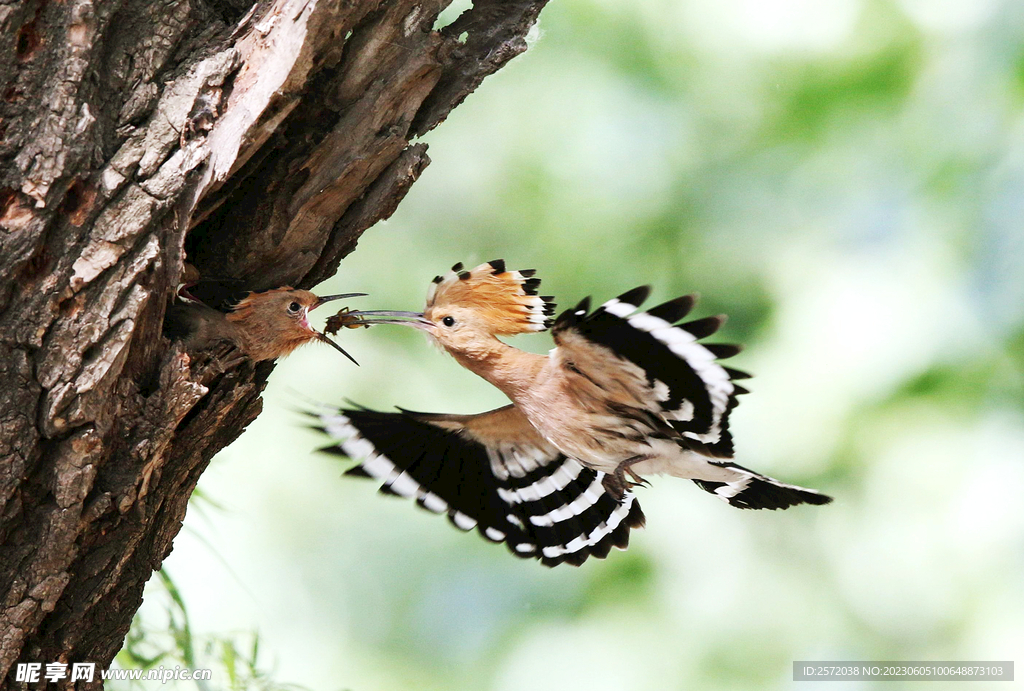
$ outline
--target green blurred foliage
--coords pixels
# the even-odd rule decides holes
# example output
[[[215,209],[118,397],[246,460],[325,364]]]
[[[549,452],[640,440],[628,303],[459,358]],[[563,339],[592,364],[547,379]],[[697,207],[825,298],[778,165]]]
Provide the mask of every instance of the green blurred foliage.
[[[812,0],[555,0],[544,11],[530,50],[484,84],[428,138],[432,163],[391,220],[369,231],[323,292],[366,291],[356,306],[418,309],[430,279],[454,263],[506,258],[510,267],[534,268],[564,309],[588,294],[600,301],[641,283],[654,285],[652,302],[699,290],[698,315],[729,313],[722,338],[748,344],[734,364],[757,375],[732,419],[740,462],[789,481],[819,487],[837,498],[833,505],[778,512],[737,512],[682,481],[658,477],[641,496],[649,527],[634,534],[629,551],[578,568],[543,569],[358,481],[340,477],[345,465],[313,450],[325,441],[300,426],[306,400],[472,413],[504,404],[501,394],[405,329],[342,332],[341,339],[363,366],[357,369],[328,349],[305,348],[279,365],[265,396],[265,413],[213,465],[200,484],[226,511],[204,517],[193,511],[170,559],[195,631],[257,630],[279,678],[319,689],[570,690],[790,688],[792,660],[1007,660],[1024,647],[1024,508],[1024,119],[1021,112],[1024,5],[1007,1]],[[551,346],[546,334],[515,341],[540,353]]]
[[[277,683],[271,672],[263,668],[260,656],[260,636],[253,632],[230,634],[222,631],[215,635],[195,636],[191,627],[188,607],[177,585],[166,570],[159,570],[154,582],[148,584],[146,596],[148,605],[145,612],[135,617],[122,649],[115,658],[114,667],[126,670],[158,671],[184,669],[194,674],[199,670],[211,670],[215,675],[216,682],[199,679],[186,681],[172,680],[161,682],[134,680],[106,681],[104,687],[114,689],[135,689],[158,685],[166,689],[195,689],[209,691],[214,688],[236,691],[306,691],[301,685]]]

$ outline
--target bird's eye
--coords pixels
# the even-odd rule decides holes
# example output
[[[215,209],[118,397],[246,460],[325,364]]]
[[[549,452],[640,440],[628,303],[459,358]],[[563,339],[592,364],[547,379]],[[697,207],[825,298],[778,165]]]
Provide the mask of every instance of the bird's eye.
[[[290,314],[296,314],[301,310],[301,305],[297,302],[294,301],[289,304],[287,309]]]
[[[454,325],[456,320],[451,316],[447,316],[442,319],[443,326],[450,327]]]

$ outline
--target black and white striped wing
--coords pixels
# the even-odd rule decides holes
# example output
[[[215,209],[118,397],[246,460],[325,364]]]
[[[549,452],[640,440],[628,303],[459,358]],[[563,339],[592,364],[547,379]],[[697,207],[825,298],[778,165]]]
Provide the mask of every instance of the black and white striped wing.
[[[446,513],[453,524],[465,532],[475,528],[491,542],[504,542],[515,556],[537,559],[549,567],[564,562],[579,566],[590,556],[604,558],[613,546],[625,550],[631,528],[642,527],[645,519],[638,503],[630,491],[619,500],[604,489],[602,474],[564,456],[542,439],[518,409],[510,406],[478,415],[441,415],[409,412],[385,413],[362,409],[317,414],[320,429],[337,442],[321,450],[360,461],[345,474],[370,477],[382,482],[381,492],[414,498],[419,506],[436,513]]]
[[[646,286],[626,292],[589,313],[589,297],[575,308],[564,312],[555,322],[553,333],[559,348],[584,349],[575,335],[600,348],[578,354],[582,362],[616,358],[630,362],[642,369],[652,394],[651,412],[661,417],[680,433],[689,447],[706,455],[727,458],[733,457],[732,439],[728,429],[728,416],[737,403],[736,396],[747,392],[734,381],[750,377],[745,373],[722,366],[716,360],[731,357],[741,350],[735,345],[701,343],[700,339],[715,333],[724,321],[724,316],[709,317],[680,324],[676,323],[688,314],[695,302],[695,296],[683,296],[643,312],[636,312],[651,290]]]

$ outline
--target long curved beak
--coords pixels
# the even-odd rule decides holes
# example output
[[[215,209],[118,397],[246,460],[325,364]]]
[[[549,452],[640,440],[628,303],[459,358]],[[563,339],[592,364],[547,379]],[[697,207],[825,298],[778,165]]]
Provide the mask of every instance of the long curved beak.
[[[352,356],[339,345],[328,337],[324,333],[314,330],[314,333],[319,340],[333,347],[358,366],[359,364]]]
[[[358,293],[347,293],[318,297],[317,302],[309,308],[310,311],[320,306],[325,303],[336,300],[354,297],[366,296],[368,294],[356,292]]]
[[[415,328],[426,329],[435,325],[421,313],[402,311],[380,310],[350,311],[346,316],[346,326],[389,324],[410,326]]]

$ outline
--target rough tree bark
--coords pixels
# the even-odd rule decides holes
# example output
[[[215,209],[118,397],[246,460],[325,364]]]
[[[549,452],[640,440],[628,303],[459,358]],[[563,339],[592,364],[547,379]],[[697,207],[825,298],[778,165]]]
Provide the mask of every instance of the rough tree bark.
[[[164,313],[186,256],[205,275],[242,278],[252,290],[287,284],[309,288],[333,274],[366,228],[390,215],[429,161],[424,144],[409,141],[434,127],[486,77],[525,49],[525,36],[547,0],[478,0],[451,25],[435,31],[436,16],[451,0],[266,0],[251,7],[246,0],[0,0],[0,678],[3,688],[15,687],[15,662],[94,662],[103,669],[118,651],[141,600],[143,585],[169,552],[196,482],[214,453],[232,441],[260,411],[260,394],[273,363],[244,363],[229,370],[160,336]]]

